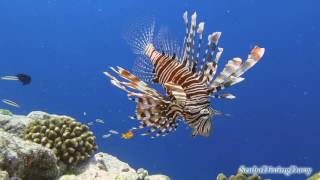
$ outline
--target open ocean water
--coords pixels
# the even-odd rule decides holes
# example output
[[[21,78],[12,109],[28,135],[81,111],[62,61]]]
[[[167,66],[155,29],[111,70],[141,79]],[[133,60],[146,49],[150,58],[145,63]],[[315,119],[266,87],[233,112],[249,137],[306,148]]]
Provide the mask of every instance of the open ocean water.
[[[319,74],[320,64],[320,3],[316,0],[228,0],[176,1],[166,0],[150,1],[60,0],[35,0],[31,1],[13,0],[0,0],[0,76],[9,75],[23,72],[31,75],[33,79],[31,86],[26,86],[6,81],[0,81],[0,98],[13,99],[22,106],[18,109],[1,104],[0,108],[7,108],[17,114],[26,114],[34,110],[46,111],[50,113],[70,115],[85,123],[102,118],[106,123],[91,126],[98,139],[99,150],[107,152],[127,162],[135,168],[144,167],[152,174],[159,173],[166,174],[174,180],[212,180],[221,172],[227,175],[235,174],[241,164],[247,167],[264,165],[288,167],[292,165],[312,168],[315,172],[320,170],[320,120],[319,116],[320,100],[320,78]],[[123,37],[129,25],[134,23],[138,17],[155,19],[157,28],[165,25],[181,44],[185,33],[182,15],[186,9],[190,14],[196,11],[198,15],[198,21],[205,21],[205,37],[213,31],[222,31],[220,46],[225,49],[220,62],[220,68],[230,58],[239,56],[245,59],[250,51],[256,44],[267,49],[261,61],[244,75],[246,80],[224,91],[238,96],[235,100],[213,100],[212,105],[217,110],[230,115],[213,117],[213,132],[210,137],[192,137],[190,128],[182,124],[175,133],[154,140],[147,137],[136,135],[133,139],[125,140],[115,136],[105,139],[101,138],[111,128],[123,133],[138,123],[127,117],[134,114],[135,104],[127,100],[126,94],[112,85],[102,72],[108,70],[109,66],[121,66],[131,70],[136,57]],[[266,174],[262,178],[281,179],[307,179],[304,174],[290,176]]]

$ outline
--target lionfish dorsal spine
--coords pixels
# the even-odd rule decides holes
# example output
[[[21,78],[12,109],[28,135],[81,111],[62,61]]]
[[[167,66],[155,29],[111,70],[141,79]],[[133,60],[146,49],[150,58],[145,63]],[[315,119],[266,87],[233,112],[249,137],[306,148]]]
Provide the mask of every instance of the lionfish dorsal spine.
[[[198,42],[197,53],[195,59],[193,61],[193,65],[191,69],[193,73],[196,73],[199,59],[201,51],[201,47],[203,36],[204,26],[204,22],[200,22],[198,26],[197,32],[198,34]]]
[[[185,26],[185,36],[183,42],[183,46],[181,50],[182,52],[181,51],[182,57],[182,61],[184,61],[184,57],[183,57],[185,52],[186,46],[186,42],[188,38],[189,30],[189,24],[188,17],[188,13],[186,10],[183,15],[183,18]]]
[[[190,69],[192,65],[192,62],[194,54],[194,39],[196,28],[196,23],[197,15],[195,12],[191,17],[190,30],[188,32],[186,36],[186,40],[183,46],[184,48],[184,50],[182,56],[183,61],[187,61],[186,63],[186,67],[188,67]],[[188,25],[188,21],[185,21],[186,23]],[[184,18],[185,20],[185,15]],[[187,20],[187,17],[186,18]]]
[[[212,80],[215,75],[217,71],[218,65],[218,63],[220,59],[223,52],[223,48],[218,47],[217,49],[218,49],[216,54],[215,59],[213,62],[213,66],[214,68],[212,69],[211,78],[212,76]]]
[[[211,42],[211,49],[209,54],[208,55],[207,62],[211,62],[214,54],[218,45],[218,42],[221,35],[221,32],[215,32],[211,34],[209,42],[210,40]]]
[[[195,36],[197,24],[196,18],[197,20],[197,16],[196,12],[192,15],[191,20],[191,27],[190,40],[189,45],[190,43],[190,47],[189,47],[191,52],[189,52],[190,56],[189,59],[190,57],[190,65],[189,67],[191,70],[194,59],[195,49],[194,51],[195,43]]]
[[[208,40],[202,60],[198,74],[203,74],[207,66],[206,62],[207,63],[209,63],[212,58],[213,54],[215,51],[218,45],[218,41],[221,35],[221,32],[215,32],[213,33],[208,35]]]

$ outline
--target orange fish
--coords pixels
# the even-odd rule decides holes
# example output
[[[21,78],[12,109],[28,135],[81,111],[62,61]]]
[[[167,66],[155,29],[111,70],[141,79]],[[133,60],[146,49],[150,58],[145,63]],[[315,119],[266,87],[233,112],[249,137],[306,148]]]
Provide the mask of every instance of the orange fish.
[[[123,139],[131,139],[134,135],[132,131],[127,131],[129,132],[124,133],[121,135]]]

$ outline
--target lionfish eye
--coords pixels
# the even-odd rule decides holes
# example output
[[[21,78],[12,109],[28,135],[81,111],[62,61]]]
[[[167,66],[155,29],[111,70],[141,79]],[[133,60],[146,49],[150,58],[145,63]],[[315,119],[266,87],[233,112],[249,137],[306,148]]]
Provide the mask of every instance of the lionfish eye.
[[[210,114],[210,113],[208,109],[202,109],[200,112],[200,114]]]

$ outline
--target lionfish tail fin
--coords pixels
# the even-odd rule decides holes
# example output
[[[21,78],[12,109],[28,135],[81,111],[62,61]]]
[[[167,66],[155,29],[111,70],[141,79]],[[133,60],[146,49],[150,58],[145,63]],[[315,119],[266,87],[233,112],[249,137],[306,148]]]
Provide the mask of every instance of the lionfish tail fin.
[[[251,50],[251,51],[246,61],[244,62],[239,58],[234,58],[227,63],[222,71],[209,86],[209,93],[214,93],[238,83],[244,80],[241,76],[247,71],[255,65],[263,57],[265,50],[266,49],[256,46]]]

